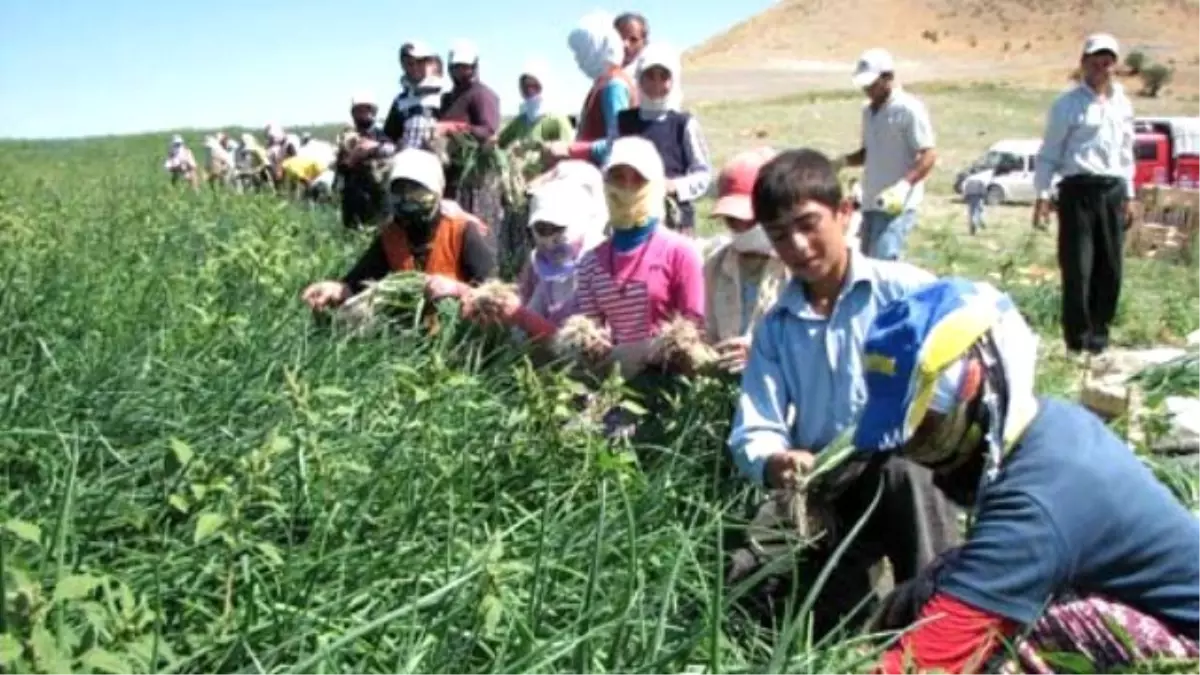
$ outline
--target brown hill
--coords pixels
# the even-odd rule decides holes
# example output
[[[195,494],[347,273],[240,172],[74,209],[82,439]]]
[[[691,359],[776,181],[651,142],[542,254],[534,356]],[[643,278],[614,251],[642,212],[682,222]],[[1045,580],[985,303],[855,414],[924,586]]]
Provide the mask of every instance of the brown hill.
[[[1200,5],[1197,0],[842,0],[782,0],[779,4],[684,53],[684,61],[692,82],[702,87],[719,71],[758,72],[771,79],[789,71],[810,85],[823,80],[849,87],[848,73],[856,56],[867,47],[882,46],[893,52],[904,79],[1012,79],[1062,85],[1086,33],[1108,30],[1119,38],[1125,51],[1140,50],[1151,60],[1172,65],[1176,70],[1172,88],[1176,94],[1195,93],[1200,51],[1197,34],[1200,27]]]

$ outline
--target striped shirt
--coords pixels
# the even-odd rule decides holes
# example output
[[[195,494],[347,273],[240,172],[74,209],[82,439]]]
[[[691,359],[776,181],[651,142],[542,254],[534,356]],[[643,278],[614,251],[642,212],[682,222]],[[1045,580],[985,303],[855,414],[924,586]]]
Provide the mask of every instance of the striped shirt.
[[[1057,174],[1066,177],[1078,175],[1110,176],[1125,179],[1128,196],[1134,197],[1134,113],[1132,104],[1120,84],[1113,82],[1110,96],[1102,100],[1085,82],[1058,96],[1048,113],[1043,140],[1035,168],[1034,186],[1039,198],[1048,198],[1053,178]]]
[[[605,241],[583,257],[580,263],[576,301],[580,312],[610,329],[614,345],[640,341],[655,336],[664,323],[679,315],[689,318],[703,328],[705,315],[705,293],[702,261],[698,252],[686,236],[660,226],[646,242],[628,252],[619,253],[614,250],[610,241]]]

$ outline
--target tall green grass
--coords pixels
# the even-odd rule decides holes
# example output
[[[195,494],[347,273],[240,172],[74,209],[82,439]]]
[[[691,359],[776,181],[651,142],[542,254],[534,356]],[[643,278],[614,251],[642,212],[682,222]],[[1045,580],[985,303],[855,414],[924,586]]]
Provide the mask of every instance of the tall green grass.
[[[729,607],[739,589],[722,589],[723,552],[754,496],[730,474],[724,454],[730,395],[724,385],[708,380],[681,394],[674,414],[659,412],[663,444],[613,447],[572,424],[577,386],[453,330],[431,341],[408,336],[350,342],[316,327],[296,297],[305,283],[344,271],[367,236],[343,233],[330,212],[297,210],[272,198],[171,190],[158,171],[159,138],[53,144],[11,144],[0,149],[0,360],[0,459],[5,483],[0,510],[0,661],[6,671],[236,672],[846,672],[868,668],[881,643],[859,639],[812,645],[801,622],[784,628],[791,640],[771,641],[736,620]]]

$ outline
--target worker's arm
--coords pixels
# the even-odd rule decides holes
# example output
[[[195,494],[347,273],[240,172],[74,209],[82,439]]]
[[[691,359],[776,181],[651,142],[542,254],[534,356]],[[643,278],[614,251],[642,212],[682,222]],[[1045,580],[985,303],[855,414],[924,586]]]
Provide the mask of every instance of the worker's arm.
[[[912,186],[924,180],[934,168],[937,159],[935,146],[936,140],[930,116],[926,107],[919,101],[913,100],[909,110],[910,116],[907,132],[907,140],[910,146],[916,150],[916,156],[913,165],[905,176],[905,180]]]
[[[707,193],[712,181],[712,171],[708,146],[698,119],[692,115],[688,120],[684,131],[685,151],[687,158],[687,165],[684,176],[672,180],[675,195],[684,202],[695,201]]]
[[[1041,148],[1038,153],[1034,175],[1034,187],[1038,200],[1049,200],[1053,177],[1061,171],[1070,127],[1068,111],[1066,107],[1068,99],[1064,96],[1054,103],[1047,115]]]
[[[978,609],[945,594],[935,594],[919,613],[915,628],[905,633],[899,641],[885,653],[875,673],[941,672],[946,673],[979,673],[996,648],[1003,648],[1003,640],[1015,634],[1017,625],[1001,616]]]
[[[471,285],[476,285],[496,275],[496,253],[477,222],[469,222],[463,232],[463,244],[461,265],[463,278]]]
[[[471,120],[469,131],[478,141],[486,141],[495,135],[500,125],[499,100],[493,93],[485,90],[477,90],[473,94],[468,110]]]
[[[375,281],[383,278],[389,274],[390,269],[383,246],[382,238],[377,236],[348,273],[341,280],[350,290],[351,296],[364,290],[368,281]]]

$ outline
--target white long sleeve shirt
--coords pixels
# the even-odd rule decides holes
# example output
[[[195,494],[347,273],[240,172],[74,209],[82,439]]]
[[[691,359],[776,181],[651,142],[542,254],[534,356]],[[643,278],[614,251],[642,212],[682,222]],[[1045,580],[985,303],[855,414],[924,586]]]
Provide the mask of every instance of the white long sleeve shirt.
[[[1057,97],[1048,114],[1044,135],[1035,170],[1034,186],[1039,198],[1048,198],[1055,173],[1064,178],[1077,175],[1109,176],[1124,179],[1128,196],[1134,198],[1134,114],[1132,104],[1119,83],[1113,83],[1111,95],[1103,100],[1084,82]]]

